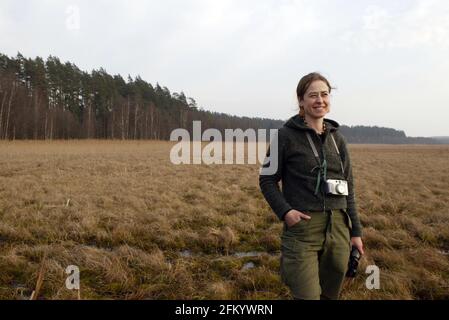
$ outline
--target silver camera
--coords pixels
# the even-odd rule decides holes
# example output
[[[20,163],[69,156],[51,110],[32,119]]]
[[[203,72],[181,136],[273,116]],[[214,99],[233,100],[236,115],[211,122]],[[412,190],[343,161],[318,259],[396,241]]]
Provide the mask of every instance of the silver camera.
[[[338,195],[342,195],[347,196],[348,194],[348,185],[347,181],[343,180],[337,180],[330,179],[326,180],[326,193],[329,194]]]

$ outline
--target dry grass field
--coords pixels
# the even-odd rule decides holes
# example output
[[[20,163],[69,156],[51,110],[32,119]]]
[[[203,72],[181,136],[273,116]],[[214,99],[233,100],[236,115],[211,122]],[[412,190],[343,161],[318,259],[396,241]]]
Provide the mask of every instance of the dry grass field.
[[[282,285],[278,274],[281,225],[264,200],[258,188],[258,165],[172,165],[169,159],[171,142],[69,141],[41,142],[16,141],[0,143],[0,299],[29,299],[32,291],[37,290],[37,299],[78,299],[78,292],[67,290],[65,268],[70,265],[79,265],[81,282],[80,299],[289,299],[288,289]],[[342,299],[449,299],[449,146],[411,146],[351,145],[356,183],[356,196],[363,226],[366,254],[362,261],[358,278],[345,282]],[[375,263],[380,269],[380,290],[368,290],[365,286],[365,266]]]

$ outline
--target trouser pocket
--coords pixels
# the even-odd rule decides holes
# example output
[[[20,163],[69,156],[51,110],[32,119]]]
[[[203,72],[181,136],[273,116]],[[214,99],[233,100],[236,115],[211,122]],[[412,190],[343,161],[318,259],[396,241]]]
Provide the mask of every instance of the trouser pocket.
[[[319,299],[320,294],[320,290],[318,272],[318,265],[317,252],[306,243],[293,239],[283,239],[282,244],[282,250],[280,268],[281,278],[282,282],[290,288],[292,295],[295,299]]]

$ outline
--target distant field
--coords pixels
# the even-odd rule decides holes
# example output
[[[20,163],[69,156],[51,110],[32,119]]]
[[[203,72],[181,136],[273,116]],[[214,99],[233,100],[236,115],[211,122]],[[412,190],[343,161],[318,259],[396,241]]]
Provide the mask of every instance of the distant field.
[[[173,165],[169,160],[171,142],[69,141],[43,142],[17,141],[0,143],[0,299],[27,299],[36,288],[38,275],[43,279],[38,299],[76,299],[79,295],[65,287],[65,267],[76,264],[81,270],[81,299],[289,299],[288,289],[282,285],[278,274],[281,225],[264,200],[258,188],[258,165]],[[363,225],[366,250],[358,277],[344,286],[342,299],[449,299],[449,146],[381,145],[351,145],[358,205]],[[380,290],[368,290],[365,286],[365,266],[375,263],[380,269]]]

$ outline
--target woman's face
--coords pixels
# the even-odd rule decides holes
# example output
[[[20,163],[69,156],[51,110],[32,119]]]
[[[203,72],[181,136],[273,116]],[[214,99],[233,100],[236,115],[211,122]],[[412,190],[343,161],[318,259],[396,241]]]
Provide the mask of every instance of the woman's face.
[[[305,115],[309,117],[317,119],[322,118],[330,111],[330,98],[329,89],[326,83],[320,80],[316,80],[311,83],[304,95],[303,100],[300,101],[300,106],[304,106]]]

